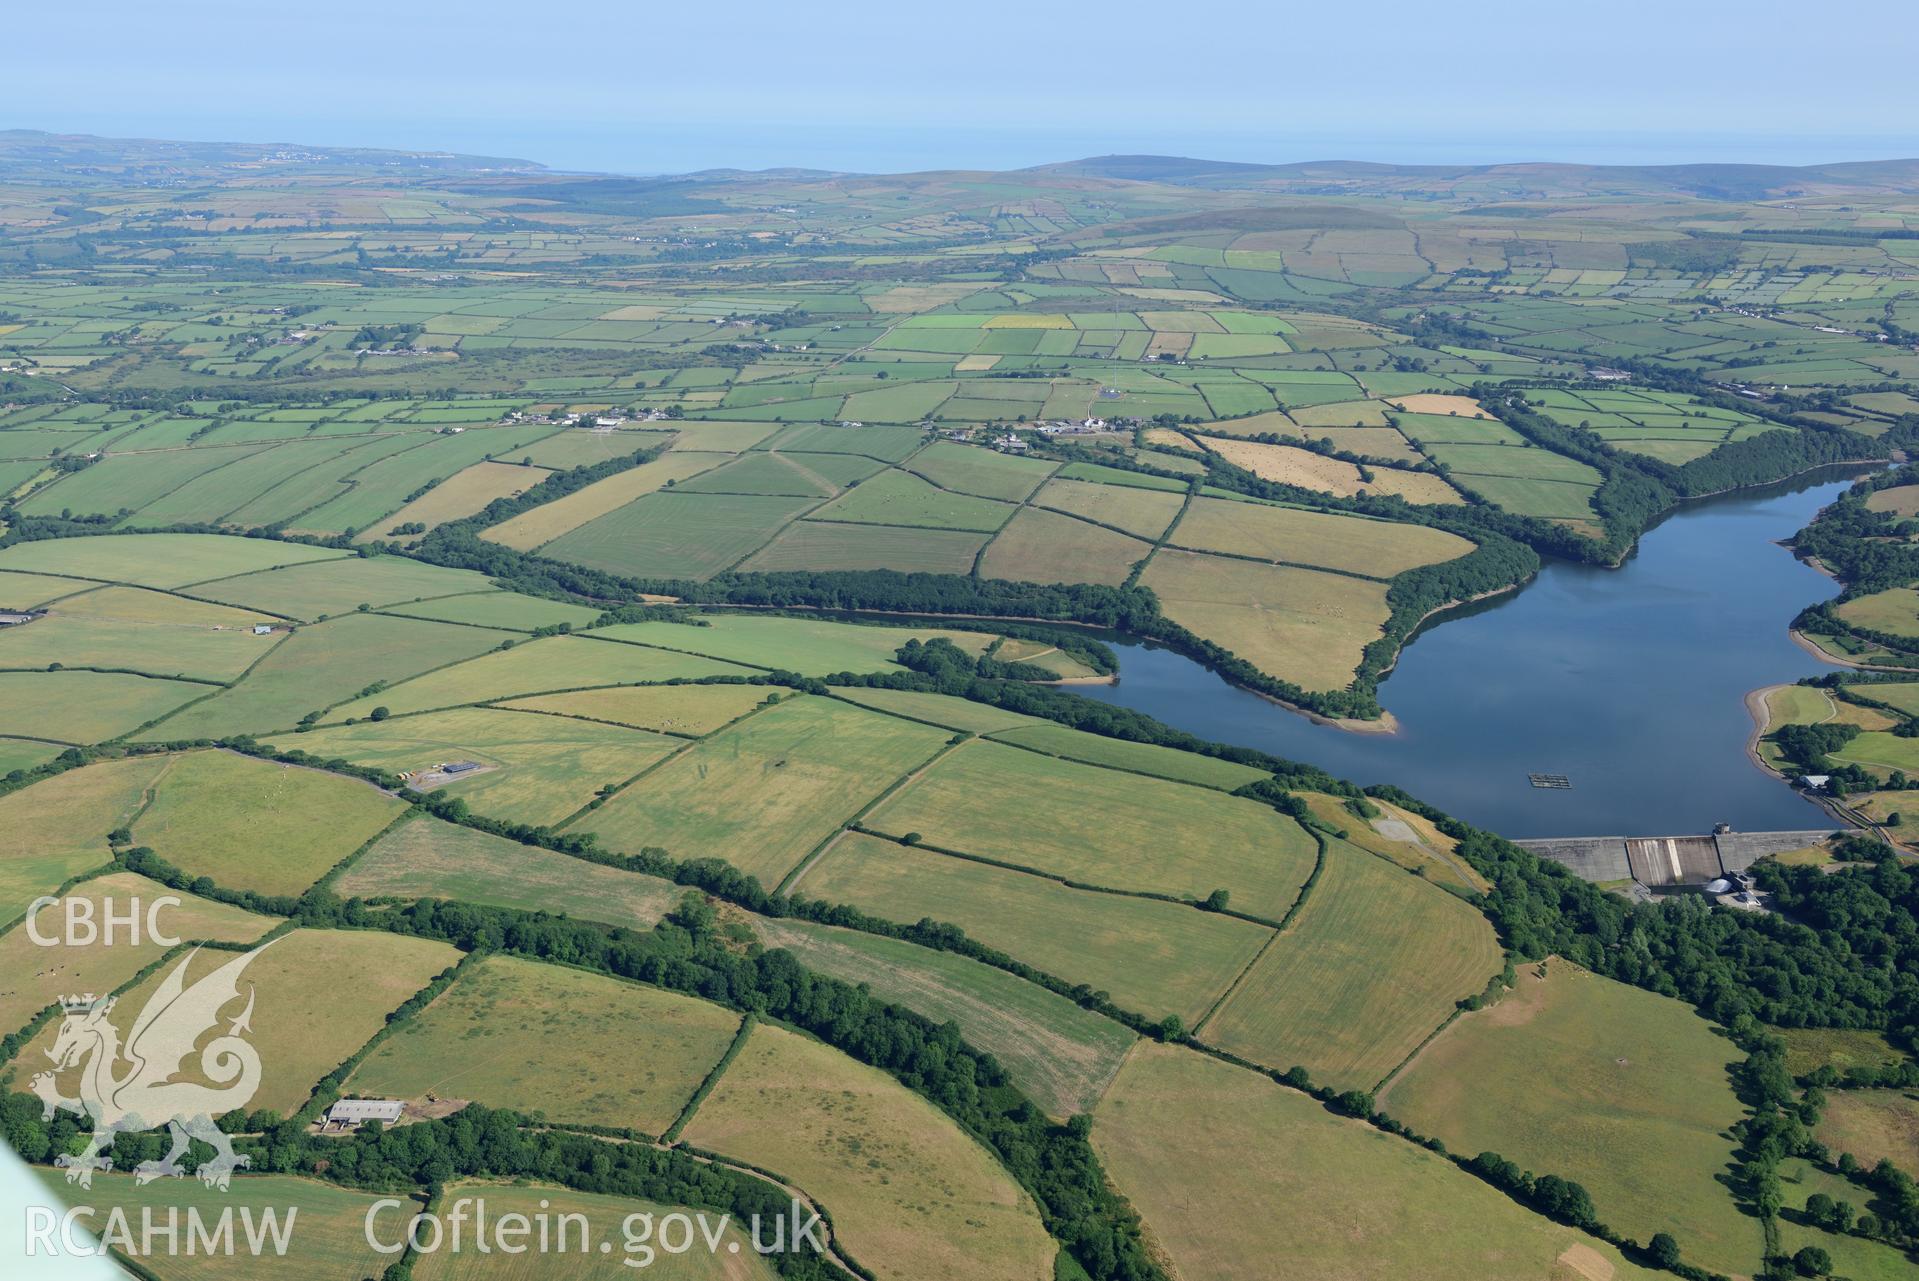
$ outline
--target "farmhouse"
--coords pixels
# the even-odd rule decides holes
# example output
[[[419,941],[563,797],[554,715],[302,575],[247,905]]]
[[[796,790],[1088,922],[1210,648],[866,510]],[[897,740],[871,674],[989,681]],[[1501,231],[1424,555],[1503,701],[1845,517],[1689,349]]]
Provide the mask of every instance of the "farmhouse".
[[[253,634],[257,636],[272,634],[273,628],[270,624],[255,624],[252,629]]]
[[[390,1125],[398,1122],[404,1111],[404,1102],[397,1100],[339,1099],[328,1109],[323,1127],[349,1129],[370,1121],[378,1121]]]
[[[1595,380],[1604,382],[1623,381],[1631,381],[1632,376],[1629,372],[1609,367],[1597,367],[1588,370],[1588,376]]]

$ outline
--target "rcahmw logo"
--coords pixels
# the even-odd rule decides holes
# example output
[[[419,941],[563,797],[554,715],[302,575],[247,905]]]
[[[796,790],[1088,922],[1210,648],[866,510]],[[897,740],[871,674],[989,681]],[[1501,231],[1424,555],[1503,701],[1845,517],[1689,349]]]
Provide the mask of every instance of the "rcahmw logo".
[[[197,1207],[140,1206],[137,1227],[123,1207],[111,1207],[95,1241],[81,1228],[81,1221],[97,1215],[93,1206],[75,1206],[62,1213],[46,1205],[27,1206],[27,1257],[103,1255],[110,1249],[135,1258],[160,1255],[221,1257],[239,1254],[285,1256],[290,1244],[299,1208],[290,1206],[282,1212],[269,1207],[227,1206],[210,1223]],[[241,1229],[236,1237],[236,1219]]]
[[[93,1126],[87,1149],[79,1155],[57,1157],[68,1182],[91,1188],[94,1171],[112,1169],[112,1159],[104,1155],[120,1132],[136,1133],[166,1127],[173,1145],[163,1158],[140,1163],[134,1171],[137,1184],[186,1172],[177,1162],[196,1138],[215,1150],[212,1158],[198,1165],[197,1174],[208,1188],[228,1189],[232,1172],[250,1161],[237,1153],[212,1118],[247,1105],[261,1084],[261,1063],[258,1051],[247,1040],[256,995],[249,983],[244,1006],[197,1055],[198,1074],[211,1084],[181,1077],[202,1036],[220,1024],[223,1010],[241,997],[240,976],[270,943],[240,955],[189,985],[186,971],[202,950],[197,947],[171,968],[124,1035],[112,1019],[116,998],[96,999],[90,994],[62,998],[63,1018],[49,1055],[55,1067],[32,1077],[29,1088],[42,1100],[44,1120],[63,1109],[89,1117]],[[72,1081],[73,1095],[63,1093],[62,1081]]]
[[[123,933],[126,944],[139,947],[143,940],[162,947],[177,947],[182,940],[165,932],[160,923],[161,910],[182,905],[179,896],[167,895],[150,900],[132,897],[124,909],[115,906],[121,901],[109,896],[96,902],[91,898],[44,895],[31,901],[24,925],[30,942],[41,947],[69,946],[73,947],[114,946]],[[53,913],[45,913],[48,908],[61,909]],[[43,923],[43,913],[51,918]]]

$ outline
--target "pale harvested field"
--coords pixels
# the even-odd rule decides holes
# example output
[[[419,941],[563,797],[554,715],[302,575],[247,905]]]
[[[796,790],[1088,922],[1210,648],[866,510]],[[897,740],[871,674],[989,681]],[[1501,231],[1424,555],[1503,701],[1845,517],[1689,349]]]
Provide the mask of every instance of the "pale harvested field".
[[[1029,1198],[996,1159],[929,1103],[890,1076],[800,1034],[760,1023],[684,1133],[690,1145],[736,1157],[788,1179],[825,1206],[847,1251],[880,1277],[914,1281],[990,1281],[1051,1281],[1056,1250]]]
[[[540,1111],[555,1122],[627,1128],[658,1136],[670,1127],[732,1041],[742,1021],[738,1013],[696,998],[603,975],[497,954],[463,970],[459,979],[424,1010],[398,1026],[355,1070],[347,1089],[358,1096],[424,1101],[426,1097],[475,1101],[522,1112]]]
[[[764,687],[720,685],[668,685],[612,688],[531,697],[503,703],[503,707],[606,722],[675,735],[697,737],[712,732],[761,703],[769,693]]]
[[[1866,498],[1866,506],[1873,511],[1890,513],[1906,518],[1919,517],[1919,484],[1895,486],[1876,491]]]
[[[1429,393],[1421,393],[1406,396],[1390,398],[1390,403],[1397,408],[1410,413],[1421,413],[1490,419],[1495,417],[1484,410],[1472,397],[1460,395]]]
[[[980,564],[980,577],[1043,583],[1096,583],[1117,586],[1124,583],[1134,565],[1151,551],[1151,544],[1081,520],[1040,509],[1023,507],[987,548]]]
[[[268,943],[240,974],[240,994],[223,1013],[237,1015],[250,988],[257,991],[248,1041],[258,1049],[262,1066],[261,1085],[247,1106],[290,1113],[304,1103],[317,1081],[362,1047],[384,1024],[388,1014],[423,988],[434,976],[457,962],[462,954],[446,944],[377,931],[298,929]],[[124,1038],[142,1008],[179,961],[170,961],[122,997],[109,1017]],[[232,952],[201,950],[187,963],[189,984],[236,958]],[[42,1063],[57,1029],[49,1025],[22,1054]],[[197,1055],[189,1058],[181,1077],[204,1082]],[[67,1096],[75,1094],[75,1081],[63,1076],[59,1083]]]
[[[252,942],[277,925],[281,918],[257,914],[171,889],[134,873],[118,872],[88,880],[62,896],[92,902],[95,922],[100,923],[109,909],[121,916],[135,903],[143,914],[139,939],[129,939],[122,928],[110,944],[98,938],[87,946],[67,941],[63,907],[49,904],[36,917],[38,931],[57,940],[48,944],[37,944],[25,928],[12,929],[0,938],[0,1034],[17,1031],[31,1016],[65,994],[86,992],[109,993],[167,951],[145,931],[145,913],[155,909],[157,927],[165,934],[187,940]],[[180,899],[179,903],[153,908],[166,895]]]
[[[728,461],[734,455],[726,453],[684,452],[675,450],[656,460],[599,481],[554,502],[545,504],[484,531],[482,537],[522,551],[530,551],[666,485],[669,480],[684,480]]]
[[[476,463],[441,482],[428,493],[374,523],[354,539],[357,544],[389,538],[388,531],[401,524],[422,523],[430,530],[441,524],[474,515],[497,499],[515,496],[540,483],[550,474],[548,470],[499,461]],[[423,535],[397,536],[401,543],[413,542]]]
[[[1384,401],[1368,399],[1364,400],[1335,402],[1323,405],[1295,407],[1289,415],[1303,428],[1350,427],[1385,427],[1390,425]],[[1236,434],[1228,431],[1220,434]]]
[[[1651,1281],[1660,1275],[1630,1265],[1608,1245],[1538,1216],[1434,1154],[1356,1121],[1333,1116],[1311,1099],[1258,1075],[1177,1047],[1141,1042],[1096,1110],[1092,1139],[1115,1185],[1130,1199],[1181,1279],[1305,1277],[1317,1281]]]
[[[1169,447],[1190,452],[1199,452],[1198,447],[1183,433],[1169,428],[1153,427],[1145,430],[1142,438],[1145,443]]]
[[[1201,425],[1207,434],[1229,437],[1247,437],[1265,434],[1290,436],[1299,434],[1298,424],[1287,413],[1274,410],[1238,418],[1209,422]]]
[[[1157,593],[1169,618],[1272,675],[1311,690],[1339,689],[1351,684],[1366,646],[1381,635],[1390,615],[1384,584],[1310,570],[1268,565],[1163,549],[1148,566],[1140,582]]]
[[[1474,551],[1474,543],[1451,533],[1421,526],[1214,498],[1195,498],[1168,540],[1169,545],[1342,570],[1386,579],[1410,569],[1455,559]]]
[[[1346,497],[1362,493],[1397,494],[1410,502],[1426,504],[1463,504],[1464,500],[1448,483],[1435,474],[1372,468],[1373,481],[1364,481],[1356,465],[1295,447],[1213,437],[1200,437],[1200,443],[1227,461],[1263,479]]]
[[[1030,501],[1034,505],[1072,514],[1148,539],[1160,538],[1180,510],[1186,496],[1181,493],[1059,478],[1047,482]]]
[[[1062,1119],[1092,1107],[1137,1036],[1123,1025],[1082,1008],[1062,996],[982,962],[882,936],[802,922],[754,918],[752,924],[767,947],[788,949],[810,970],[857,984],[868,983],[876,997],[908,1007],[940,1024],[957,1022],[969,1044],[993,1054],[1024,1093],[1052,1116]]]

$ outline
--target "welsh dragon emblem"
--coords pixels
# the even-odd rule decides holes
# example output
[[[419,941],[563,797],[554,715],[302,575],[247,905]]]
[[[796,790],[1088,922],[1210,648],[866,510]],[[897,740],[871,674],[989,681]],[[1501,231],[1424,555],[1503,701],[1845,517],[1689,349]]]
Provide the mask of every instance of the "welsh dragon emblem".
[[[249,984],[244,1009],[197,1054],[200,1073],[214,1085],[177,1079],[203,1035],[221,1022],[221,1011],[240,997],[239,977],[264,946],[243,954],[188,986],[185,976],[198,948],[176,963],[135,1019],[122,1045],[118,1028],[109,1020],[116,998],[64,997],[64,1014],[54,1046],[47,1052],[55,1067],[34,1077],[30,1084],[48,1120],[61,1108],[90,1117],[94,1126],[87,1151],[57,1158],[69,1182],[90,1188],[94,1170],[111,1170],[112,1158],[103,1155],[118,1133],[168,1128],[172,1148],[161,1160],[141,1162],[135,1169],[136,1183],[185,1174],[177,1162],[196,1138],[214,1148],[215,1156],[196,1170],[206,1186],[227,1190],[233,1170],[249,1164],[249,1157],[238,1155],[212,1118],[247,1104],[261,1083],[259,1052],[247,1040],[255,993]],[[78,1098],[63,1097],[55,1077],[79,1068]]]

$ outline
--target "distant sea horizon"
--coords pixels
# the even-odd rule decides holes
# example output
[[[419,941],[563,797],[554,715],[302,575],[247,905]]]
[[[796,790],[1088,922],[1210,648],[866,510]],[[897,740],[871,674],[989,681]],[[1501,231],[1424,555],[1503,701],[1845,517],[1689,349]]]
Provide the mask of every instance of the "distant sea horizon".
[[[1260,164],[1347,160],[1400,165],[1478,165],[1541,162],[1596,165],[1759,164],[1794,166],[1919,157],[1919,134],[1555,133],[1315,133],[1276,126],[1270,130],[1156,129],[872,126],[867,124],[574,122],[512,120],[482,121],[310,119],[267,115],[245,119],[194,117],[43,116],[38,111],[0,111],[0,126],[113,137],[213,142],[285,142],[312,146],[436,150],[532,161],[560,171],[637,176],[675,175],[713,169],[801,168],[884,174],[939,170],[1010,170],[1112,154],[1152,154]]]

